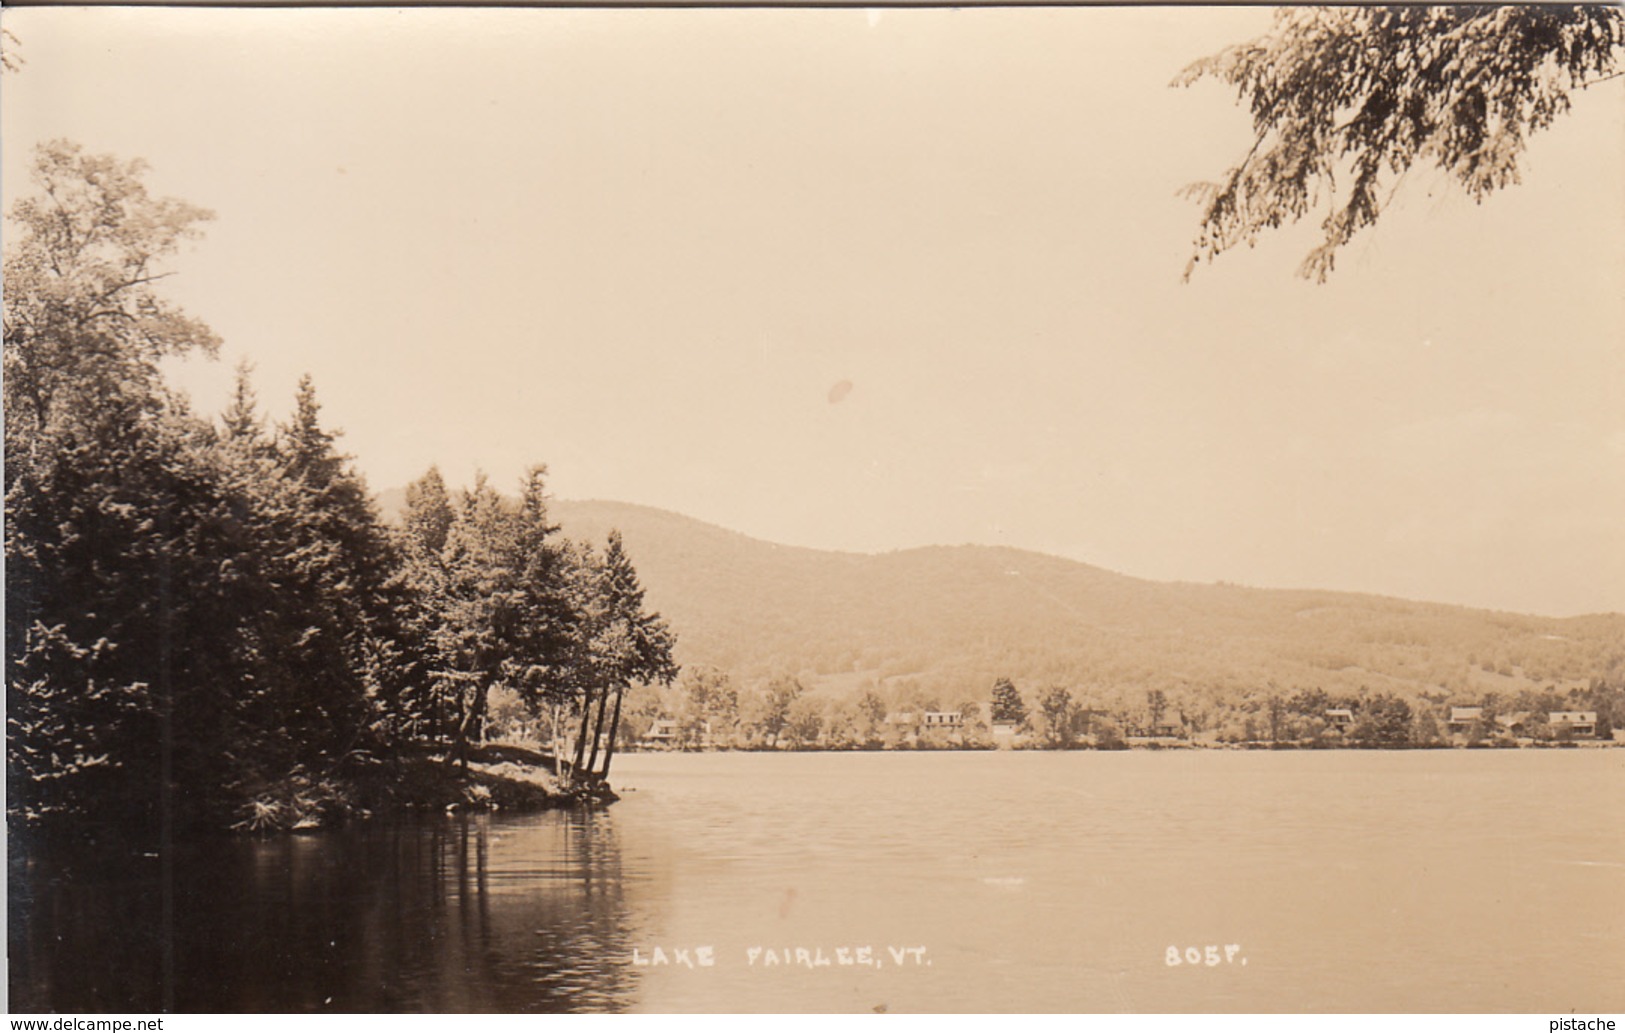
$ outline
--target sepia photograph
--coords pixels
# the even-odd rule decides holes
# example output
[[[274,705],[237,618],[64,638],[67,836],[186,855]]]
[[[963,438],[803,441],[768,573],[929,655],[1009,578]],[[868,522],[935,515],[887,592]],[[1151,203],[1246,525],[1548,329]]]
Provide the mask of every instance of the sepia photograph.
[[[20,1015],[821,1014],[1534,1015],[1554,1031],[1625,1010],[1625,8],[1578,6],[263,6],[8,6],[2,17],[7,1012]]]

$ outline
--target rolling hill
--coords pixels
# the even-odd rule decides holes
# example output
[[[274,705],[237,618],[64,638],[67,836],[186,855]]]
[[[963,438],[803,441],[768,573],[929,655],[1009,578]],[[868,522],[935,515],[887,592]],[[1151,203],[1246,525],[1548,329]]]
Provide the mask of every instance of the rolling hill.
[[[664,510],[622,503],[556,501],[552,513],[568,536],[600,543],[617,527],[646,586],[648,605],[666,616],[678,634],[681,663],[714,665],[745,681],[792,672],[817,692],[910,680],[949,699],[980,697],[1000,675],[1026,685],[1064,684],[1106,704],[1161,689],[1181,698],[1238,699],[1262,689],[1322,688],[1334,693],[1369,691],[1463,695],[1557,685],[1560,689],[1625,674],[1625,615],[1546,618],[1347,593],[1145,581],[1046,554],[986,546],[926,547],[874,555],[824,551],[771,544]],[[400,492],[383,496],[385,514],[399,506]]]

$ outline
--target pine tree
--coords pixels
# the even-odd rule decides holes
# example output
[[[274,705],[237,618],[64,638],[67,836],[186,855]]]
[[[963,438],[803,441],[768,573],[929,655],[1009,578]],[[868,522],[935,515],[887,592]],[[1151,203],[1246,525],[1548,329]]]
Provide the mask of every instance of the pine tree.
[[[293,416],[278,432],[275,451],[282,478],[295,489],[298,570],[294,582],[302,588],[299,604],[316,618],[299,648],[320,656],[324,676],[314,682],[287,718],[300,730],[295,737],[313,745],[328,764],[364,742],[381,707],[381,699],[399,692],[397,672],[388,660],[399,633],[399,611],[392,596],[392,580],[399,564],[364,481],[335,446],[336,434],[323,427],[313,384],[307,375],[298,383]]]
[[[466,764],[468,743],[480,730],[490,687],[502,680],[512,644],[519,633],[524,604],[517,574],[517,521],[482,473],[472,489],[462,495],[449,528],[444,553],[445,586],[437,606],[435,636],[440,667],[437,672],[444,692],[453,701],[451,749],[447,759]]]
[[[222,437],[225,442],[243,445],[252,452],[263,452],[268,442],[265,433],[265,422],[258,409],[258,399],[251,382],[252,366],[245,360],[238,365],[235,375],[232,398],[226,409],[221,415]]]
[[[406,494],[406,510],[402,520],[409,548],[415,555],[438,558],[445,547],[447,534],[455,517],[443,479],[437,467],[431,467],[422,478],[408,486]]]
[[[572,586],[571,553],[557,526],[550,522],[545,484],[546,466],[536,465],[525,471],[517,519],[517,542],[518,578],[524,610],[520,637],[508,666],[507,680],[534,713],[566,701],[571,697],[572,653],[582,615]]]
[[[1020,724],[1026,720],[1027,712],[1025,703],[1020,693],[1009,679],[1001,678],[996,681],[992,691],[991,719],[996,723]]]
[[[447,715],[446,680],[441,673],[449,663],[440,654],[437,632],[448,590],[445,549],[455,514],[441,474],[434,466],[421,479],[408,486],[401,530],[398,537],[401,565],[397,578],[404,594],[401,600],[406,687],[396,702],[396,719],[402,729],[437,740],[445,734]]]
[[[663,617],[644,610],[644,591],[618,531],[611,531],[602,557],[588,548],[575,553],[573,584],[581,617],[575,635],[574,668],[581,692],[581,711],[573,769],[591,778],[607,778],[618,732],[621,704],[626,690],[635,682],[671,682],[679,671],[671,656],[676,641]],[[597,768],[598,750],[606,729],[609,735],[602,771]]]

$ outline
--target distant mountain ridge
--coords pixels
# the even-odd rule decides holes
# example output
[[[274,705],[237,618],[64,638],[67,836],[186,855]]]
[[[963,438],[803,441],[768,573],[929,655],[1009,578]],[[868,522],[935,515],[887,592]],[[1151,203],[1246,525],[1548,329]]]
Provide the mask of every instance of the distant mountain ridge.
[[[815,689],[840,690],[868,682],[911,678],[951,699],[984,695],[993,678],[1008,676],[1025,688],[1059,683],[1101,701],[1142,697],[1151,689],[1233,700],[1267,689],[1323,688],[1333,692],[1443,693],[1454,697],[1551,685],[1563,688],[1625,673],[1625,615],[1546,618],[1348,593],[1146,581],[1054,556],[994,546],[929,546],[870,556],[773,544],[669,511],[621,502],[556,500],[551,513],[567,536],[600,544],[618,528],[645,585],[648,605],[666,616],[677,633],[679,662],[717,666],[744,680],[791,672]],[[379,497],[386,516],[399,511],[404,491]]]

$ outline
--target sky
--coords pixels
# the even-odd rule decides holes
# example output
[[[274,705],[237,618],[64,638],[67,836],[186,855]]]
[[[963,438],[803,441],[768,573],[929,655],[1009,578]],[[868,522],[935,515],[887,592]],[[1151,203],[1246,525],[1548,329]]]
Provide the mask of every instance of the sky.
[[[1248,117],[1220,85],[1169,86],[1186,63],[1267,29],[1266,10],[1132,7],[928,10],[237,10],[24,8],[4,12],[25,64],[0,93],[4,202],[26,195],[33,143],[66,136],[93,152],[146,159],[152,189],[214,210],[205,238],[176,258],[169,292],[225,338],[219,361],[185,360],[169,372],[203,412],[222,408],[235,365],[246,358],[268,412],[283,415],[304,372],[374,491],[403,486],[435,463],[456,484],[482,470],[503,487],[542,461],[556,496],[660,506],[774,542],[871,553],[930,544],[994,543],[1056,554],[1143,578],[1348,590],[1559,616],[1625,609],[1625,80],[1577,95],[1574,112],[1530,143],[1520,184],[1476,205],[1437,172],[1412,171],[1379,224],[1347,247],[1327,285],[1296,278],[1314,226],[1279,231],[1180,282],[1199,215],[1180,187],[1217,176],[1251,144]]]

